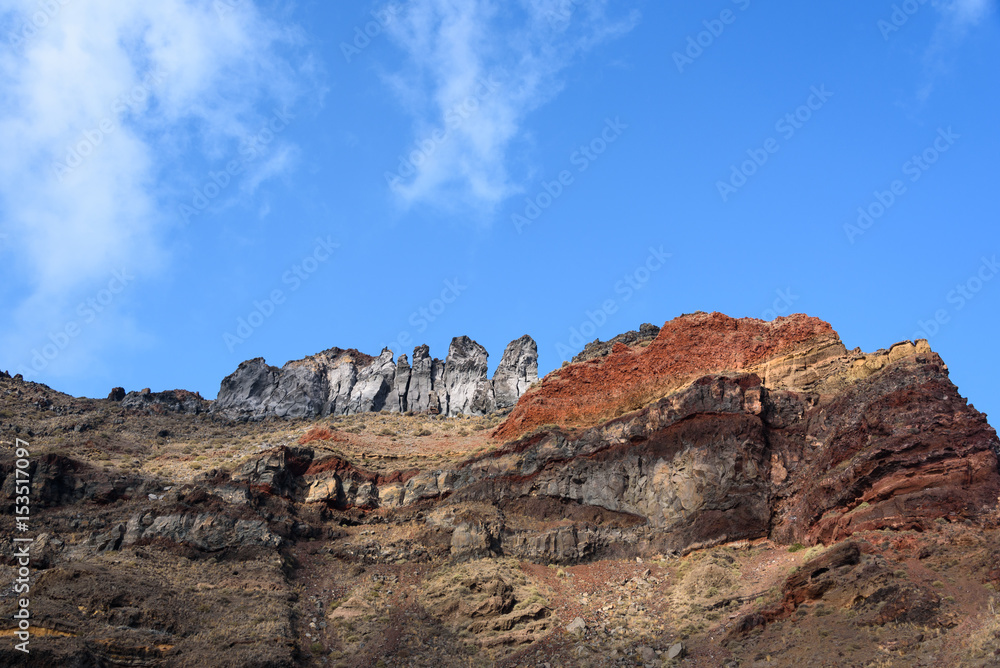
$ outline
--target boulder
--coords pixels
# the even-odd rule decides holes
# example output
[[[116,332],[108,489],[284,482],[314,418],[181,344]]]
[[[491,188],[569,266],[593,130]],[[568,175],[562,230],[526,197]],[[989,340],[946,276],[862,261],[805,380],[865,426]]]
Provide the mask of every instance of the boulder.
[[[122,401],[126,395],[124,388],[120,387],[116,387],[112,389],[107,398],[109,401],[118,402]]]

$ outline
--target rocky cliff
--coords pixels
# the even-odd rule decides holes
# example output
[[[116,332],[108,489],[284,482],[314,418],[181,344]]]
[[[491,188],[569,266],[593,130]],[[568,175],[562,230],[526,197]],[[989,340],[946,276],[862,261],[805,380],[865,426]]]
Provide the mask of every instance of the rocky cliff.
[[[982,414],[966,403],[948,379],[946,366],[925,341],[903,342],[871,354],[847,350],[829,324],[800,314],[770,322],[699,313],[670,320],[651,341],[649,327],[629,347],[623,339],[553,373],[531,388],[537,366],[534,342],[526,337],[510,344],[492,382],[486,379],[486,350],[465,336],[454,339],[445,363],[431,359],[425,346],[416,349],[408,378],[406,406],[444,415],[485,414],[520,397],[511,415],[491,434],[502,446],[454,467],[413,471],[402,477],[376,477],[342,465],[321,467],[288,498],[346,508],[396,508],[424,500],[447,499],[446,504],[475,503],[537,506],[538,500],[608,511],[619,518],[614,529],[570,525],[556,539],[513,532],[503,523],[474,524],[496,552],[572,561],[630,544],[655,552],[680,552],[728,541],[769,537],[785,543],[836,541],[860,529],[924,529],[938,517],[974,517],[1000,494],[997,436]],[[403,392],[393,381],[388,352],[348,376],[357,375],[347,413],[380,409],[384,397]]]
[[[30,440],[32,559],[32,665],[399,665],[575,665],[656,665],[688,654],[685,666],[756,665],[771,655],[790,667],[830,653],[839,665],[877,665],[889,647],[901,665],[996,665],[1000,627],[986,608],[1000,586],[1000,441],[984,416],[959,395],[942,360],[925,341],[905,341],[871,353],[847,349],[830,324],[800,314],[767,322],[697,312],[590,347],[590,353],[537,381],[537,349],[528,336],[509,344],[493,378],[487,379],[486,350],[467,337],[455,338],[443,362],[422,345],[397,360],[334,348],[276,369],[258,358],[241,364],[212,404],[186,392],[115,392],[106,400],[77,399],[0,373],[0,430]],[[0,533],[12,535],[21,460],[0,449]],[[12,637],[14,598],[0,595],[0,635]],[[16,563],[9,557],[0,567],[12,583]],[[23,658],[0,646],[0,664]],[[256,420],[265,416],[302,417],[298,420]]]
[[[482,346],[466,336],[453,338],[445,361],[430,357],[428,345],[414,348],[412,366],[404,353],[396,362],[388,348],[375,358],[355,350],[330,349],[304,359],[290,362],[279,369],[258,358],[241,363],[235,372],[224,379],[211,411],[231,418],[255,420],[270,416],[298,418],[331,415],[347,415],[382,411],[458,415],[481,415],[512,407],[520,396],[537,380],[537,346],[530,336],[521,337],[507,346],[492,379],[487,378],[488,353]]]

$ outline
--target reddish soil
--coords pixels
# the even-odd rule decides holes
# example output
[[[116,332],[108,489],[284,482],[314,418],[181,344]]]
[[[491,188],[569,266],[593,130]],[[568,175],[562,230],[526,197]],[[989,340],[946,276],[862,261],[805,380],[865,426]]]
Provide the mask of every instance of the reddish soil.
[[[735,319],[720,313],[699,313],[681,316],[665,323],[658,336],[647,347],[616,345],[608,356],[566,366],[549,374],[540,386],[522,396],[509,418],[492,433],[492,437],[507,441],[518,438],[543,425],[554,424],[569,428],[590,426],[642,407],[651,400],[681,386],[698,376],[726,371],[741,371],[773,357],[789,353],[803,344],[819,337],[837,337],[832,327],[824,321],[801,314],[778,318],[771,323],[752,318]]]

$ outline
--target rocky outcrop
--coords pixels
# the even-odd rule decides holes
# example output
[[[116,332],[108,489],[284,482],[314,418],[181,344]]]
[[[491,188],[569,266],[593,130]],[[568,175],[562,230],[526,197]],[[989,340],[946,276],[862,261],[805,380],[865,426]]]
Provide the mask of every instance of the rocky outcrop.
[[[440,360],[431,358],[428,345],[420,345],[413,350],[413,361],[407,397],[408,410],[420,413],[437,413],[441,410],[437,397],[437,389],[444,389],[439,385],[435,386],[443,372],[443,364]]]
[[[121,408],[139,410],[149,414],[157,413],[162,414],[167,412],[196,414],[209,410],[209,403],[201,397],[200,393],[194,393],[184,390],[173,390],[153,393],[148,388],[138,392],[130,392],[124,395],[121,400]]]
[[[568,427],[591,426],[624,414],[679,389],[702,375],[732,371],[765,371],[757,367],[830,343],[839,355],[847,352],[828,323],[801,314],[768,322],[750,318],[734,319],[719,313],[697,313],[679,317],[666,323],[654,340],[644,347],[621,346],[604,356],[564,367],[549,374],[541,385],[525,394],[509,418],[494,434],[499,438],[510,441],[546,424],[557,424]]]
[[[118,402],[122,401],[126,395],[124,388],[120,387],[116,387],[112,389],[107,398],[109,401]]]
[[[371,412],[377,412],[386,407],[394,388],[396,369],[391,351],[387,347],[372,363],[358,371],[356,381],[350,393],[350,400],[346,412],[352,414]]]
[[[393,412],[408,412],[408,393],[411,376],[411,370],[406,354],[401,354],[397,360],[393,394],[390,401],[389,410]]]
[[[508,344],[493,376],[492,383],[496,408],[500,410],[513,407],[530,386],[538,381],[538,356],[536,343],[530,336],[526,335]]]
[[[428,346],[417,346],[413,352],[412,368],[405,354],[395,363],[390,349],[384,349],[378,357],[372,357],[351,349],[332,348],[316,355],[289,363],[279,369],[258,358],[241,363],[235,372],[223,380],[212,411],[231,418],[257,420],[267,417],[310,417],[322,415],[345,415],[379,411],[483,415],[496,411],[495,384],[501,387],[502,408],[510,408],[537,377],[537,348],[529,336],[509,344],[493,381],[487,380],[487,353],[483,347],[468,337],[453,339],[446,362],[431,357]]]
[[[573,363],[582,362],[597,358],[604,357],[611,353],[617,343],[627,346],[632,346],[652,341],[659,334],[660,328],[649,323],[643,323],[637,331],[631,331],[620,334],[604,342],[597,339],[587,344],[580,353],[572,358]]]
[[[826,323],[799,315],[767,323],[752,319],[736,320],[717,314],[698,314],[667,323],[657,339],[646,348],[623,350],[557,371],[523,398],[496,436],[519,435],[506,447],[468,465],[469,473],[452,498],[474,500],[547,496],[641,516],[660,531],[669,549],[683,550],[737,538],[769,537],[780,542],[830,543],[860,531],[886,528],[927,530],[936,518],[972,518],[991,506],[1000,491],[997,459],[1000,443],[983,415],[967,404],[947,377],[947,368],[925,341],[903,342],[871,354],[847,350]],[[717,373],[691,378],[698,368]]]
[[[487,380],[488,354],[483,347],[465,335],[452,340],[444,367],[444,387],[447,399],[444,414],[451,416],[459,414],[485,414],[493,411],[495,407],[492,384]]]

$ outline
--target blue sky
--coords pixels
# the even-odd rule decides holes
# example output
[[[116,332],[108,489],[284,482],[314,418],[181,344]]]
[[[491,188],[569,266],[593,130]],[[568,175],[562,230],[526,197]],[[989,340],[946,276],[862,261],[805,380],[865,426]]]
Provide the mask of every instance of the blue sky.
[[[442,359],[451,338],[465,333],[485,345],[495,366],[507,342],[527,332],[539,342],[540,372],[551,371],[588,341],[699,310],[760,318],[802,311],[832,322],[847,346],[870,351],[922,335],[943,356],[960,391],[997,422],[1000,363],[995,342],[1000,298],[997,178],[1000,134],[997,124],[1000,14],[991,0],[769,4],[754,0],[678,3],[583,0],[332,2],[182,1],[146,3],[0,1],[0,367],[76,395],[105,396],[111,387],[195,390],[214,398],[220,380],[245,359],[260,356],[277,365],[333,346],[405,352],[424,342]]]

